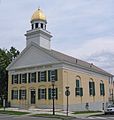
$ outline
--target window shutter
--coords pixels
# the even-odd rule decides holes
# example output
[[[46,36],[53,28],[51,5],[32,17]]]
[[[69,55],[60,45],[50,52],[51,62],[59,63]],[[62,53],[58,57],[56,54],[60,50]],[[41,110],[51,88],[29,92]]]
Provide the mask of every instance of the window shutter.
[[[50,69],[48,72],[48,81],[50,81]]]
[[[17,85],[19,82],[19,75],[17,73]]]
[[[21,90],[19,90],[19,100],[21,100]]]
[[[45,87],[45,99],[47,99],[47,92]]]
[[[100,83],[100,95],[102,95],[102,83]]]
[[[48,98],[50,101],[51,97],[51,88],[49,88],[48,91]]]
[[[58,81],[58,72],[56,68],[55,73],[55,81]]]
[[[18,99],[18,89],[17,91],[17,101]]]
[[[19,82],[21,85],[21,80],[22,76],[21,78],[22,75],[20,73],[19,78]]]
[[[55,94],[56,92],[56,99],[58,99],[58,88],[54,89],[56,90]]]
[[[91,90],[91,82],[89,82],[89,94],[92,95]]]
[[[95,96],[95,82],[92,82],[93,86],[93,96]]]
[[[103,96],[105,96],[105,88],[104,83],[102,84],[103,88]]]
[[[38,99],[40,99],[40,89],[38,89]]]
[[[40,72],[38,72],[38,82],[40,82]]]
[[[11,93],[11,98],[13,101],[13,96],[14,90],[12,90]]]
[[[12,85],[13,83],[13,79],[14,75],[12,75]]]
[[[28,83],[30,83],[30,77],[31,73],[29,73],[28,76]]]
[[[83,96],[83,88],[80,88],[80,96]]]
[[[44,81],[46,82],[47,81],[46,77],[47,79],[46,72],[47,71],[44,71],[45,79]]]
[[[27,83],[27,73],[25,73],[25,83]]]
[[[34,82],[36,82],[36,71],[34,74]]]

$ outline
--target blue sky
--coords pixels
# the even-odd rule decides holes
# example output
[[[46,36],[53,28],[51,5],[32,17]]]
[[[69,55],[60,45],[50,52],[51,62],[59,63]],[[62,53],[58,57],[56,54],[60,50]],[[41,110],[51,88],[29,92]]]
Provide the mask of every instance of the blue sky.
[[[9,49],[12,45],[13,46],[21,51],[25,48],[26,44],[26,40],[24,35],[26,31],[30,29],[30,20],[33,13],[39,6],[43,10],[46,15],[48,23],[48,27],[47,28],[52,34],[53,35],[51,47],[54,49],[59,51],[70,55],[83,60],[93,63],[109,72],[113,73],[114,75],[114,0],[56,0],[58,1],[52,0],[19,0],[21,1],[15,0],[0,0],[0,48],[5,48]]]

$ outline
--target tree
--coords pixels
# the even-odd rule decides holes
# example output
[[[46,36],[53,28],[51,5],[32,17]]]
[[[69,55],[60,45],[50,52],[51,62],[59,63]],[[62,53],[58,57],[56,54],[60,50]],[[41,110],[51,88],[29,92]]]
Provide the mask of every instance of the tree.
[[[9,51],[6,49],[0,49],[0,96],[2,100],[3,98],[3,94],[7,100],[8,86],[8,71],[7,73],[6,68],[12,61],[13,60],[18,56],[20,52],[13,47],[11,47]]]

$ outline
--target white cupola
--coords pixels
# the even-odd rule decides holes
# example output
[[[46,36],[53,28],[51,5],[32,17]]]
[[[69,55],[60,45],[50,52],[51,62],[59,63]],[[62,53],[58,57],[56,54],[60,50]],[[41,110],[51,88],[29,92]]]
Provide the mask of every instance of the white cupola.
[[[30,42],[34,42],[40,46],[46,48],[46,49],[50,49],[51,38],[52,36],[46,29],[47,22],[45,14],[43,13],[41,9],[39,9],[35,11],[32,16],[31,21],[31,30],[27,31],[26,35],[25,33],[26,39],[26,45],[30,44]]]

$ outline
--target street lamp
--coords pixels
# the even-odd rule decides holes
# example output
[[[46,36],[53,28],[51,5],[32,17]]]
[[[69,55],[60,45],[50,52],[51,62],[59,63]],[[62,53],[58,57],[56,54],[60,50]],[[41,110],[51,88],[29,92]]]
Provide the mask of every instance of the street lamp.
[[[68,96],[70,95],[69,86],[66,86],[66,89],[65,94],[67,97],[67,117],[68,115],[68,109],[69,105],[68,100]]]
[[[55,94],[54,90],[55,92],[54,88],[55,84],[55,80],[50,81],[52,82],[52,93],[53,105],[53,115],[55,115],[55,105],[54,104]]]

